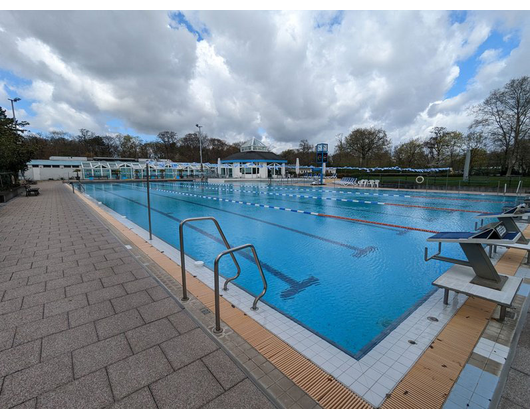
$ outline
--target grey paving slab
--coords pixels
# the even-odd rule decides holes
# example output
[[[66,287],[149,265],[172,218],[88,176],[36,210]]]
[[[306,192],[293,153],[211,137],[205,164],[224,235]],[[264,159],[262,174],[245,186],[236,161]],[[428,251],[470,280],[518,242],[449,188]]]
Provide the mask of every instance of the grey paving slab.
[[[504,391],[503,396],[507,398],[511,401],[525,408],[530,408],[530,399],[528,398],[530,389],[530,376],[518,371],[519,370],[511,369],[508,376]]]
[[[107,368],[113,392],[116,398],[120,399],[145,386],[150,384],[172,372],[171,366],[158,346],[156,346],[134,355],[112,365]]]
[[[0,408],[89,408],[104,407],[127,408],[157,408],[151,387],[155,388],[162,405],[188,408],[203,405],[222,395],[245,376],[228,358],[224,358],[214,341],[206,335],[116,238],[77,197],[59,183],[45,182],[40,185],[42,194],[26,199],[16,199],[0,208]],[[164,380],[181,390],[175,402],[167,403],[172,396],[161,384]],[[264,407],[270,406],[265,399]]]
[[[227,390],[246,378],[246,374],[234,364],[234,362],[222,350],[218,350],[203,358],[202,360],[224,389]]]
[[[145,291],[141,291],[131,294],[110,300],[113,306],[116,313],[118,313],[143,306],[153,302],[153,300],[149,294]]]
[[[110,300],[118,297],[125,296],[127,293],[123,286],[120,284],[117,285],[90,292],[87,295],[90,305],[101,302],[106,300]]]
[[[109,338],[76,350],[72,354],[75,378],[80,377],[104,367],[111,365],[132,355],[133,353],[127,340],[123,334]]]
[[[0,353],[0,377],[6,376],[12,373],[26,368],[39,362],[40,361],[41,343],[40,339],[17,347],[14,347]]]
[[[200,360],[173,373],[150,386],[152,392],[155,400],[159,408],[168,409],[198,408],[222,394],[224,390],[209,371]]]
[[[209,409],[261,409],[266,408],[271,409],[276,408],[256,387],[249,379],[246,379],[241,382],[203,407]]]
[[[45,362],[34,365],[26,369],[17,372],[10,375],[5,378],[0,397],[0,408],[9,408],[43,393],[49,391],[69,382],[73,379],[71,356],[66,354]]]
[[[78,309],[68,312],[69,321],[71,327],[75,327],[83,324],[89,322],[95,321],[101,319],[106,318],[115,314],[114,310],[110,301],[103,301],[103,302]]]
[[[161,347],[171,363],[174,369],[178,369],[192,362],[209,354],[218,349],[218,347],[201,329],[195,329],[185,334],[181,335],[162,344]]]
[[[145,387],[119,401],[110,408],[114,409],[154,409],[158,408],[156,404],[148,387]]]
[[[155,320],[163,318],[175,313],[176,313],[182,310],[173,299],[168,297],[168,298],[158,301],[152,303],[139,308],[140,313],[146,322],[151,322]]]
[[[38,397],[37,408],[44,408],[51,409],[55,408],[78,409],[89,409],[102,408],[110,404],[114,401],[107,375],[105,370],[103,369],[83,377]]]
[[[12,347],[15,333],[16,332],[16,328],[12,328],[4,330],[0,330],[0,351],[8,349]],[[1,353],[0,356],[1,358]]]
[[[144,322],[137,309],[133,309],[128,311],[99,320],[95,323],[99,338],[104,339],[133,329],[144,324]]]
[[[180,334],[177,331],[168,319],[164,318],[129,331],[125,334],[134,352],[137,353],[155,345],[162,343]]]
[[[93,323],[88,323],[78,327],[69,329],[55,334],[44,337],[42,341],[42,361],[65,352],[69,352],[96,342],[99,340]]]

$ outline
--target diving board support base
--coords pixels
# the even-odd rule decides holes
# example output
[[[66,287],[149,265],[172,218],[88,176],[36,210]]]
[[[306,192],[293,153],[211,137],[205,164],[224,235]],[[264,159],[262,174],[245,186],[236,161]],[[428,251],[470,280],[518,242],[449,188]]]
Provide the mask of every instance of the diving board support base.
[[[515,296],[524,278],[512,276],[501,276],[507,277],[501,290],[493,289],[489,287],[473,283],[473,281],[476,276],[473,268],[457,265],[455,265],[433,282],[434,286],[444,289],[444,304],[449,305],[449,292],[451,291],[464,294],[468,296],[481,298],[495,303],[500,305],[500,314],[499,321],[504,321],[506,314],[506,309],[512,307]]]

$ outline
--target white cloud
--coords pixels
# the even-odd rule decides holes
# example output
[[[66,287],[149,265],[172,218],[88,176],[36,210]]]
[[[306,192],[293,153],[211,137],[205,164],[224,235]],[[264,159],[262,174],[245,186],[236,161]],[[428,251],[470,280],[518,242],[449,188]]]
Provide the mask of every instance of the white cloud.
[[[396,143],[429,133],[430,128],[438,124],[464,131],[472,119],[465,109],[486,97],[491,89],[500,87],[511,78],[529,74],[528,12],[499,13],[473,12],[462,23],[452,23],[448,12],[424,11],[379,12],[353,11],[339,15],[335,12],[228,12],[201,11],[186,13],[186,18],[206,38],[200,42],[182,25],[171,24],[165,12],[0,12],[0,67],[32,81],[30,85],[19,87],[20,96],[34,101],[32,127],[45,130],[61,126],[73,131],[83,127],[103,132],[109,119],[121,119],[125,125],[145,134],[171,129],[183,134],[193,130],[196,123],[202,124],[209,135],[239,141],[265,131],[264,141],[276,150],[294,147],[304,138],[314,142],[329,141],[333,146],[336,133],[347,134],[352,128],[374,125],[383,127]],[[443,98],[459,76],[461,62],[471,57],[494,29],[505,31],[504,37],[512,36],[515,30],[521,38],[520,46],[505,58],[496,50],[487,50],[481,56],[478,71],[463,93],[448,99]]]

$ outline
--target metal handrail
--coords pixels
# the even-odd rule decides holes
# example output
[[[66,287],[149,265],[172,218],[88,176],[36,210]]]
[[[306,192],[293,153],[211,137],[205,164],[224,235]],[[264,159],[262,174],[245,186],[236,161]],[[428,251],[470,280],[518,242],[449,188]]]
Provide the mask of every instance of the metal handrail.
[[[184,241],[183,228],[185,224],[193,221],[212,220],[216,226],[219,233],[227,249],[230,249],[231,247],[226,238],[217,220],[213,217],[196,217],[194,218],[189,218],[182,221],[179,225],[180,252],[181,258],[181,266],[182,280],[183,296],[181,300],[184,301],[190,300],[187,294],[185,260]],[[227,279],[224,285],[224,290],[227,290],[227,284],[232,281],[238,278],[241,272],[241,269],[234,255],[232,253],[232,258],[237,269],[237,274],[231,278]]]
[[[262,292],[255,298],[251,310],[257,310],[257,303],[265,294],[267,290],[267,284],[260,261],[256,252],[255,247],[251,244],[240,245],[222,252],[217,256],[214,262],[214,276],[215,310],[215,327],[213,331],[215,333],[221,333],[222,329],[220,325],[220,303],[219,280],[219,262],[222,257],[229,254],[234,258],[234,253],[246,248],[251,248],[255,261],[260,273],[264,287]]]
[[[438,244],[438,252],[429,257],[428,254],[428,247],[425,247],[424,256],[424,260],[427,261],[433,260],[432,259],[450,263],[466,266],[471,267],[471,264],[467,261],[441,256],[442,243],[440,241]]]

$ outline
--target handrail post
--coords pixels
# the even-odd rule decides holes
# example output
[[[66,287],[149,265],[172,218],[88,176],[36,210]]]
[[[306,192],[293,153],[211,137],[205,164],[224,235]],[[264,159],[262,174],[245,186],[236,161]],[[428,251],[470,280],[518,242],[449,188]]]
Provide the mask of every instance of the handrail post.
[[[146,169],[147,189],[147,195],[148,213],[149,233],[149,240],[152,240],[152,233],[151,216],[150,195],[150,191],[149,176],[150,178],[149,171],[149,164],[150,163],[146,162]]]
[[[183,234],[183,226],[187,219],[179,223],[179,235],[180,243],[181,265],[181,275],[183,292],[182,301],[188,301],[189,299],[187,292],[186,276],[185,261],[184,243]]]

